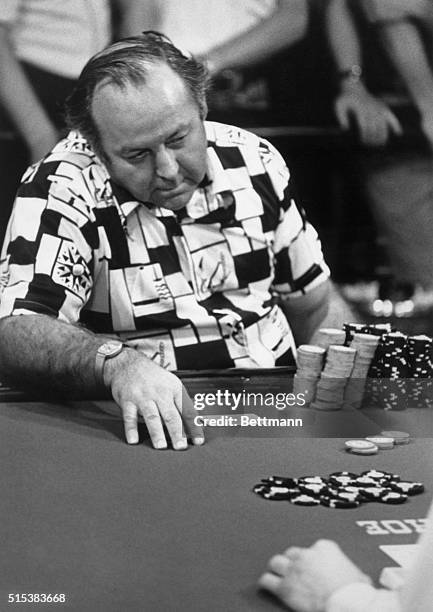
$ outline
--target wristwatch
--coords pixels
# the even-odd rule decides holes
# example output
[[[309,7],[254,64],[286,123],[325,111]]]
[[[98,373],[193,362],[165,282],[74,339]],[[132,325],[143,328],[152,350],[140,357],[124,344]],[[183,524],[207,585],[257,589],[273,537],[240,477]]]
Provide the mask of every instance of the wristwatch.
[[[95,374],[96,380],[102,384],[104,384],[104,375],[103,377],[105,361],[114,357],[120,354],[123,349],[125,345],[121,341],[117,340],[110,340],[101,345],[98,349],[96,354],[95,363]]]

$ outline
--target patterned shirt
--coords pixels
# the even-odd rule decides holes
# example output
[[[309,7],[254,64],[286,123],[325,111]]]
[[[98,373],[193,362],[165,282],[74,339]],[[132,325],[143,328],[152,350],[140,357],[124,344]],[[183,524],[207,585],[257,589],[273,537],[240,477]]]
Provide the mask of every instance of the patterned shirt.
[[[290,299],[304,294],[324,282],[329,274],[316,232],[296,206],[290,194],[288,169],[273,145],[244,130],[206,121],[207,147],[207,173],[184,210],[175,212],[136,200],[126,191],[111,181],[107,169],[80,134],[72,132],[41,161],[27,170],[18,191],[1,259],[0,278],[1,295],[0,316],[43,313],[71,323],[81,323],[96,332],[116,334],[167,369],[193,369],[239,367],[267,367],[292,362],[294,351],[293,336],[276,298]]]

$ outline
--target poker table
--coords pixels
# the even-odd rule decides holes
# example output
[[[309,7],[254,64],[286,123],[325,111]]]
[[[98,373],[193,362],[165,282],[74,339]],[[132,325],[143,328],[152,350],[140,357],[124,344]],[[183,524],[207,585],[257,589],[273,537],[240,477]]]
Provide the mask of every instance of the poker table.
[[[253,611],[282,609],[276,600],[255,587],[269,557],[291,545],[309,546],[318,538],[334,538],[362,569],[377,579],[383,567],[397,565],[379,546],[413,545],[423,528],[433,489],[433,410],[418,408],[387,411],[365,405],[362,409],[321,412],[296,404],[278,411],[274,406],[252,405],[244,399],[238,407],[206,405],[200,415],[247,416],[250,424],[260,414],[294,422],[299,426],[242,426],[228,422],[206,427],[207,444],[184,451],[154,451],[142,427],[140,445],[128,446],[124,441],[122,423],[112,403],[94,401],[70,402],[35,401],[13,393],[4,393],[0,405],[1,529],[1,610],[140,611]],[[296,506],[286,501],[267,501],[252,492],[252,486],[268,475],[306,476],[346,470],[358,473],[372,468],[386,470],[425,484],[425,493],[409,498],[404,505],[364,504],[354,510]],[[223,390],[232,393],[287,393],[292,387],[291,371],[282,368],[271,371],[190,373],[182,378],[191,396]],[[372,456],[357,456],[344,451],[344,439],[378,434],[383,429],[401,429],[410,433],[413,441]],[[65,594],[65,603],[7,603],[8,594]]]

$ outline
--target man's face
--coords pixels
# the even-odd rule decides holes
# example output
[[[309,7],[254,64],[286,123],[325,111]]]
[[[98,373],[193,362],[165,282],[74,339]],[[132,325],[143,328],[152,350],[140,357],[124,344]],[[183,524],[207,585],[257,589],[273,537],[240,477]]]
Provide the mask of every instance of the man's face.
[[[195,189],[204,177],[206,170],[206,138],[198,107],[181,78],[165,64],[159,63],[149,67],[146,84],[136,86],[130,83],[125,90],[108,83],[99,85],[94,94],[92,105],[92,114],[99,132],[101,145],[109,172],[114,181],[128,190],[136,199],[174,210],[179,210],[187,204]]]

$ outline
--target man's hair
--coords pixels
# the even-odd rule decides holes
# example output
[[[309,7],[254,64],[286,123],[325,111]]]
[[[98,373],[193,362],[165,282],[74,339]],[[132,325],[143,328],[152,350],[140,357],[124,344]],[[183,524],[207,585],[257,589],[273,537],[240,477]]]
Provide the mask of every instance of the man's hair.
[[[171,69],[181,77],[190,93],[192,98],[197,105],[202,119],[206,113],[206,93],[209,80],[206,68],[203,64],[191,57],[185,55],[165,36],[155,31],[146,31],[140,35],[119,40],[95,55],[87,62],[78,79],[77,84],[65,103],[66,122],[69,128],[77,130],[85,136],[97,150],[100,149],[100,141],[97,127],[93,119],[91,109],[94,92],[100,83],[111,83],[122,89],[126,88],[129,84],[140,85],[145,83],[149,67],[160,62],[167,64]]]

